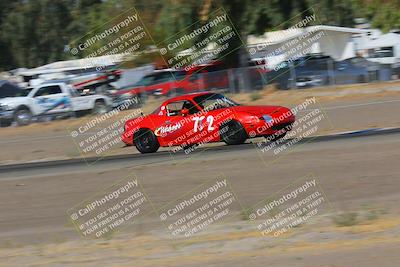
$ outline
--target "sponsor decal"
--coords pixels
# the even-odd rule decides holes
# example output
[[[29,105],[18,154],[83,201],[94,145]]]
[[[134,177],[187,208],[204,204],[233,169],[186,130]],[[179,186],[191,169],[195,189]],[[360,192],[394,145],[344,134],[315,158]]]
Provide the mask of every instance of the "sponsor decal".
[[[268,123],[272,123],[274,121],[272,117],[268,115],[264,115],[262,116],[264,120]]]
[[[182,126],[181,122],[176,124],[172,124],[164,126],[162,126],[156,129],[154,133],[155,133],[156,136],[164,136],[169,133],[171,133],[181,128]]]
[[[158,114],[160,116],[164,115],[163,114],[164,109],[165,111],[165,106],[161,106],[160,111]]]
[[[44,114],[52,110],[58,109],[65,109],[71,107],[70,99],[69,98],[64,96],[65,97],[59,98],[61,99],[43,98],[38,98],[37,103],[41,106],[45,108],[45,110],[40,114]]]

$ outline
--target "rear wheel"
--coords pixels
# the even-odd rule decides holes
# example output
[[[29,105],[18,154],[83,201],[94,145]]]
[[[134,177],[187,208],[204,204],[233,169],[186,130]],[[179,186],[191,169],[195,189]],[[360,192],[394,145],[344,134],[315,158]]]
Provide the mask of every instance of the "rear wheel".
[[[235,120],[231,120],[223,124],[220,128],[220,134],[221,138],[226,144],[230,145],[234,145],[243,144],[246,140],[248,137],[246,132],[241,123]]]
[[[135,133],[134,136],[134,143],[139,152],[144,153],[152,153],[156,152],[159,148],[160,146],[156,136],[155,135],[151,130],[147,129],[141,129]]]
[[[32,114],[28,108],[19,108],[14,114],[14,120],[17,124],[19,126],[29,125],[31,123],[32,119]]]
[[[99,115],[107,113],[108,109],[108,108],[104,101],[102,100],[97,100],[95,103],[93,110],[93,113]]]

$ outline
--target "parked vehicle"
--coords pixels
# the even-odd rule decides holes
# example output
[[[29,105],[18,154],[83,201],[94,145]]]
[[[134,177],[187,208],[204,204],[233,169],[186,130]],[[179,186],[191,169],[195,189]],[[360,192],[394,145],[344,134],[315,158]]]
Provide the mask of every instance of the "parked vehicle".
[[[84,75],[76,77],[72,82],[72,86],[78,90],[81,95],[96,94],[101,94],[105,95],[110,96],[109,91],[115,89],[110,83],[114,82],[120,79],[122,72],[121,70],[110,70],[112,71],[96,72],[91,74],[91,73]]]
[[[219,69],[214,66],[210,66],[197,66],[187,70],[177,70],[169,69],[157,70],[150,74],[144,76],[143,78],[133,85],[122,88],[115,93],[115,101],[121,104],[130,99],[137,97],[141,99],[146,95],[165,96],[169,97],[198,91],[209,90],[219,90],[228,88],[229,86],[228,76],[226,71],[218,71]]]
[[[330,70],[303,70],[296,71],[296,86],[299,88],[314,86],[324,86],[332,84],[338,84],[336,85],[345,84],[364,83],[368,81],[368,72],[366,68],[361,68],[355,67],[350,64],[346,62],[339,62],[334,64],[334,69]],[[303,82],[308,81],[310,82]]]
[[[341,61],[334,61],[330,56],[316,55],[311,55],[302,57],[292,62],[285,61],[280,64],[278,69],[270,74],[280,78],[277,81],[281,89],[287,89],[291,87],[304,88],[315,86],[323,86],[333,84],[342,84],[361,83],[369,81],[369,69],[374,67],[370,64],[363,64],[359,61],[354,59],[349,59]]]
[[[71,114],[72,113],[93,112],[97,114],[101,114],[108,111],[112,104],[111,98],[101,95],[90,95],[82,96],[71,86],[64,83],[48,83],[36,87],[22,95],[13,97],[8,97],[0,99],[0,118],[6,125],[10,125],[14,120],[17,125],[26,125],[30,124],[33,118],[43,116],[55,116]]]
[[[392,74],[400,76],[400,34],[395,32],[391,32],[386,34],[381,35],[369,42],[367,46],[368,52],[369,60],[388,66],[392,69]]]
[[[382,64],[362,57],[355,57],[344,60],[344,62],[348,62],[353,65],[357,67],[366,68],[368,72],[368,81],[386,81],[391,79],[392,70],[390,69],[390,65],[386,64]]]

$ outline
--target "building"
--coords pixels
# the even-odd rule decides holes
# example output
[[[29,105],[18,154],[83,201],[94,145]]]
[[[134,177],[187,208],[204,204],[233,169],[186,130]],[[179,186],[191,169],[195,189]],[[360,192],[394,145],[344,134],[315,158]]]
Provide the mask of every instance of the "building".
[[[370,40],[364,44],[364,46],[359,48],[367,51],[369,59],[372,61],[378,62],[384,64],[396,65],[400,64],[400,34],[392,33],[388,33],[379,36]]]
[[[281,31],[267,32],[261,36],[256,36],[250,35],[247,40],[249,49],[252,59],[264,59],[272,67],[280,62],[293,60],[307,54],[321,54],[329,56],[338,61],[354,57],[356,56],[356,50],[353,38],[355,36],[368,34],[371,30],[334,26],[319,25],[300,28],[295,28]]]

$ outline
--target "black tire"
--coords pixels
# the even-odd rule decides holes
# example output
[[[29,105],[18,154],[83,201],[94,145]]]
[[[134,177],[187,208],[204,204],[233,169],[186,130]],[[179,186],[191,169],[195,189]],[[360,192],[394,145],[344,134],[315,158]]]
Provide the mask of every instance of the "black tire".
[[[139,152],[143,153],[152,153],[156,152],[159,148],[160,146],[156,136],[155,135],[151,130],[147,129],[139,129],[134,135],[134,143]]]
[[[14,114],[14,120],[18,126],[23,126],[28,125],[31,123],[32,119],[32,114],[30,110],[28,108],[24,107],[16,110]]]
[[[96,101],[93,108],[92,113],[95,114],[99,115],[104,114],[108,112],[108,108],[106,104],[103,100],[96,100]]]
[[[235,145],[242,144],[247,140],[248,136],[246,132],[241,123],[235,120],[231,120],[221,125],[220,130],[220,134],[222,141],[223,141],[228,145]]]
[[[273,142],[274,142],[285,137],[287,133],[286,131],[278,135],[273,134],[271,135],[265,135],[264,138],[266,138],[268,141]]]

